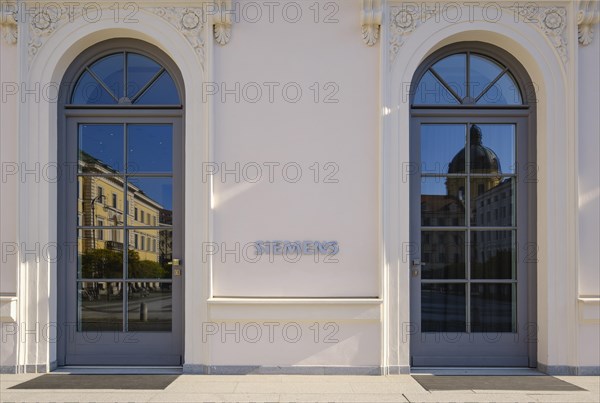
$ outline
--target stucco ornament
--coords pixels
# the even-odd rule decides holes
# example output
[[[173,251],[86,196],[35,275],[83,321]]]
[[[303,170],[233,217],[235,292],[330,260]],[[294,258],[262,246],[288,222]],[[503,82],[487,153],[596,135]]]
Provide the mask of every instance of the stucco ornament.
[[[578,39],[580,44],[585,46],[592,43],[594,31],[593,27],[600,22],[600,3],[594,1],[589,0],[581,2],[577,17],[578,31]]]
[[[564,64],[568,61],[566,32],[567,22],[567,12],[565,7],[541,7],[536,3],[530,3],[526,5],[510,6],[508,8],[513,10],[517,15],[519,21],[527,23],[532,23],[537,24],[540,29],[546,36],[556,49]]]
[[[390,44],[389,53],[390,64],[393,65],[401,47],[409,34],[415,30],[420,25],[436,15],[431,10],[421,11],[421,4],[409,3],[405,5],[391,7],[390,12],[389,31],[390,33],[389,46]]]
[[[230,41],[232,33],[232,22],[231,18],[232,12],[232,0],[223,0],[218,3],[218,7],[217,12],[213,17],[213,29],[214,37],[216,41],[219,45],[226,45]]]
[[[81,10],[77,10],[72,14],[64,12],[61,8],[47,7],[39,7],[33,12],[29,18],[28,58],[30,65],[42,46],[46,42],[50,35],[67,22],[81,16]]]
[[[161,7],[147,9],[151,12],[167,21],[179,31],[187,40],[194,49],[203,64],[204,62],[204,54],[205,42],[203,36],[204,16],[202,8]]]
[[[369,46],[373,46],[377,41],[380,35],[380,28],[382,20],[382,11],[379,0],[363,0],[363,7],[361,13],[361,21],[363,41]]]
[[[18,37],[18,27],[16,11],[11,11],[3,6],[0,10],[0,25],[2,33],[2,39],[10,44],[16,44]]]
[[[564,34],[566,25],[566,9],[561,7],[553,7],[540,11],[540,26],[557,50],[563,62],[566,63],[568,59],[567,50],[567,42]]]
[[[499,8],[515,13],[520,22],[530,23],[539,27],[556,49],[563,63],[568,62],[566,33],[567,21],[567,12],[565,7],[541,7],[536,3],[531,2],[523,4],[508,4]],[[428,20],[435,17],[437,19],[443,7],[435,6],[414,2],[409,2],[390,7],[389,22],[390,37],[389,42],[389,53],[390,67],[394,65],[397,56],[408,35]],[[454,22],[469,22],[468,17],[472,12],[462,13],[463,20]],[[493,29],[493,23],[489,26]]]

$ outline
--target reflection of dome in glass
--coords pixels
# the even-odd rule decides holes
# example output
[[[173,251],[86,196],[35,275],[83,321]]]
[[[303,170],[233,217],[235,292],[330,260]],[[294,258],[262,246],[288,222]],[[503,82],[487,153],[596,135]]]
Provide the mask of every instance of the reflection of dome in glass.
[[[471,173],[483,173],[490,174],[494,173],[501,174],[501,168],[499,159],[496,153],[490,148],[483,146],[482,141],[482,133],[480,127],[476,125],[472,125],[470,131],[470,159]],[[460,151],[459,151],[449,164],[448,173],[465,173],[465,147]]]

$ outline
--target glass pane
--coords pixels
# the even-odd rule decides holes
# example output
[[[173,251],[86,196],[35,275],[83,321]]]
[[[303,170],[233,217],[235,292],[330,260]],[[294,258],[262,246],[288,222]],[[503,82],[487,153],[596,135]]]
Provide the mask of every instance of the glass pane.
[[[129,173],[154,172],[168,173],[172,172],[173,162],[172,125],[166,124],[156,124],[152,125],[138,124],[127,125],[128,137],[128,169]]]
[[[118,53],[102,58],[90,66],[89,69],[98,76],[117,99],[121,99],[123,97],[124,85],[124,57],[123,53]]]
[[[521,94],[520,93],[519,88],[511,75],[507,72],[487,91],[483,95],[477,102],[478,105],[518,105],[522,104]]]
[[[413,100],[413,104],[418,105],[428,105],[447,104],[458,105],[459,101],[439,82],[431,72],[427,71],[423,76],[417,87]]]
[[[422,226],[465,226],[465,178],[448,177],[424,177],[421,181],[421,222]]]
[[[102,231],[98,229],[83,229],[78,231],[78,278],[95,279],[123,278],[123,252],[124,230],[108,229]]]
[[[470,84],[471,92],[470,96],[474,99],[496,78],[502,73],[503,68],[495,62],[487,58],[476,55],[471,55],[470,60]]]
[[[123,125],[97,124],[79,124],[79,168],[80,172],[93,172],[107,174],[122,172],[124,167],[124,160]]]
[[[129,231],[129,243],[130,247],[128,257],[128,278],[159,279],[171,278],[171,267],[172,253],[173,231],[169,230],[151,230],[138,229]]]
[[[446,57],[434,64],[432,68],[462,99],[466,96],[466,54],[457,54]]]
[[[172,319],[172,292],[170,283],[152,282],[130,282],[128,286],[128,331],[161,331],[170,332]]]
[[[466,332],[466,307],[465,284],[428,284],[424,283],[421,289],[421,326],[422,332]]]
[[[481,284],[471,283],[471,332],[516,332],[516,295],[513,284]]]
[[[421,235],[421,259],[423,263],[421,277],[424,279],[452,279],[465,278],[465,232],[461,231],[423,231]]]
[[[179,95],[175,83],[169,74],[165,71],[161,75],[149,88],[146,92],[138,98],[135,104],[146,105],[180,105]]]
[[[516,279],[516,265],[515,232],[508,230],[506,231],[471,231],[471,279]]]
[[[515,178],[490,177],[485,178],[471,178],[470,182],[471,186],[471,225],[476,226],[514,226],[516,221],[515,196]]]
[[[172,189],[172,178],[130,178],[128,191],[129,203],[129,225],[140,226],[148,226],[171,225],[172,221],[172,202],[173,198]]]
[[[128,69],[127,80],[128,78],[127,87],[127,97],[132,98],[160,71],[161,66],[151,59],[141,55],[133,53],[127,53],[127,65]]]
[[[465,173],[465,166],[464,149],[466,142],[466,125],[462,124],[422,124],[421,129],[421,169],[423,173],[433,173],[437,174],[454,173]]]
[[[85,71],[81,76],[78,81],[72,96],[71,103],[78,105],[92,104],[97,105],[105,105],[116,104],[117,102],[92,76],[89,72]]]
[[[492,173],[510,173],[512,174],[516,172],[516,147],[515,143],[516,135],[516,126],[513,124],[478,124],[471,126],[471,173],[483,173],[487,174]]]
[[[85,176],[78,176],[78,214],[79,218],[77,226],[122,226],[124,223],[124,202],[123,191],[124,185],[122,177],[112,176],[105,177]]]
[[[122,331],[123,323],[123,311],[122,282],[79,282],[78,287],[78,331]]]

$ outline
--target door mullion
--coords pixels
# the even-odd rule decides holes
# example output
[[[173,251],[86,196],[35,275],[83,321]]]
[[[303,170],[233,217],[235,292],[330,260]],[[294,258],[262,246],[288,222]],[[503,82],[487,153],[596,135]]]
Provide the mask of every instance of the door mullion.
[[[127,123],[123,124],[124,141],[123,143],[124,147],[123,162],[124,160],[123,175],[124,196],[123,205],[124,210],[123,213],[123,225],[124,229],[123,234],[124,237],[123,242],[124,247],[123,250],[123,280],[124,278],[123,287],[123,331],[127,333],[128,315],[129,284],[126,280],[128,279],[128,262],[129,240],[128,217],[129,206],[128,195],[128,184],[127,182],[128,178],[127,174],[128,170],[128,142]]]
[[[466,332],[471,334],[471,300],[470,296],[471,280],[471,270],[470,247],[471,233],[470,229],[471,225],[471,180],[470,182],[471,170],[470,152],[471,148],[470,139],[471,122],[467,122],[466,129],[465,164],[466,180],[465,204],[466,208],[465,215],[466,225],[465,244],[466,282],[465,286],[466,312]]]

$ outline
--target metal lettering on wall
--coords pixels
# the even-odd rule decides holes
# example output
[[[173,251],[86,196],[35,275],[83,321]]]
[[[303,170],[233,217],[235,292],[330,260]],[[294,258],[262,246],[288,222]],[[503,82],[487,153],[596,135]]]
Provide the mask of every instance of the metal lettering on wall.
[[[337,241],[285,241],[255,241],[257,255],[266,254],[280,255],[287,254],[291,254],[314,255],[319,254],[336,255],[339,251],[339,246]]]

